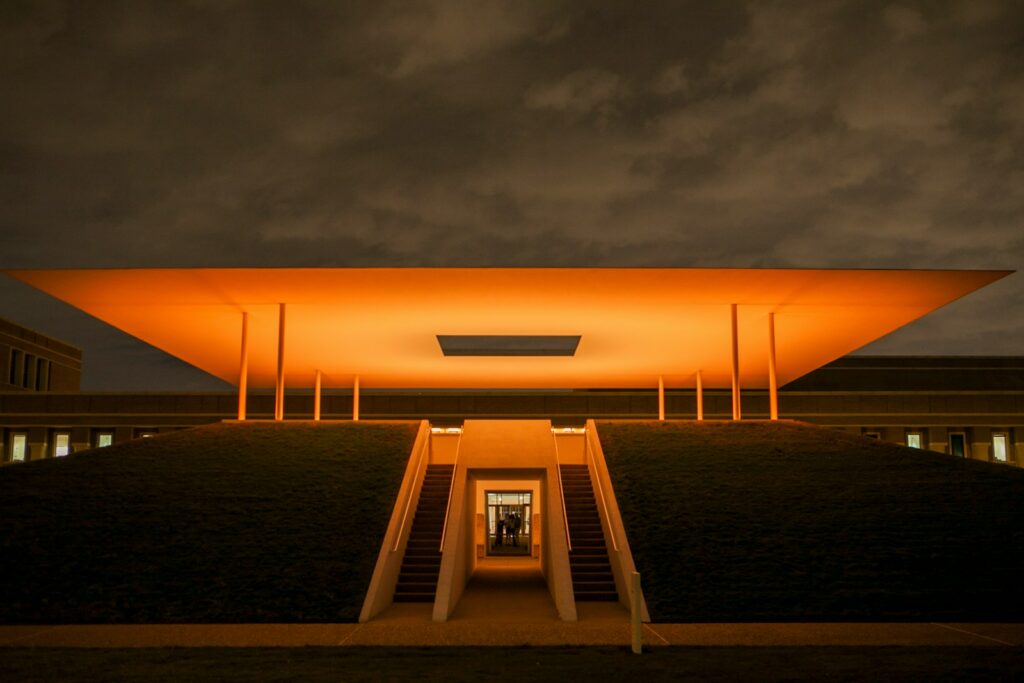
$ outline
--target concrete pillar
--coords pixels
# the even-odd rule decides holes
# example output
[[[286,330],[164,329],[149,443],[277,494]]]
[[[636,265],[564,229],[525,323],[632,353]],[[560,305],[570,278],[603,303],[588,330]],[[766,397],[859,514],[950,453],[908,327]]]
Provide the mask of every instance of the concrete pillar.
[[[240,361],[238,388],[238,410],[237,419],[243,422],[246,418],[248,356],[249,346],[248,342],[249,316],[248,312],[243,312],[242,317],[241,338]]]
[[[775,315],[773,311],[768,314],[768,323],[769,379],[770,420],[779,420],[778,407],[778,391],[776,367],[775,321]]]
[[[988,461],[992,460],[991,453],[991,436],[992,432],[991,428],[985,427],[976,427],[969,430],[967,435],[968,439],[968,455],[973,459]]]
[[[731,358],[732,380],[732,420],[741,420],[741,408],[739,366],[738,335],[738,308],[737,304],[731,304],[730,310],[731,314]]]
[[[354,376],[353,391],[353,421],[358,421],[360,418],[360,379],[358,375]]]
[[[75,453],[93,448],[90,437],[91,435],[89,427],[73,427],[71,430],[71,452]]]
[[[275,391],[275,420],[279,421],[283,420],[284,414],[284,371],[286,316],[286,303],[279,303],[279,329],[278,342],[277,375]]]
[[[658,381],[658,421],[665,421],[665,392],[663,376],[659,376]]]
[[[133,429],[128,426],[119,426],[111,430],[114,432],[114,443],[122,443],[131,440],[133,437]]]
[[[314,420],[318,422],[321,418],[321,392],[322,374],[320,370],[316,370],[314,385]]]
[[[49,457],[49,430],[44,427],[32,427],[27,432],[27,440],[25,461],[36,460]]]
[[[699,369],[696,374],[696,409],[697,413],[696,418],[699,422],[704,420],[703,384],[702,379],[702,373]]]

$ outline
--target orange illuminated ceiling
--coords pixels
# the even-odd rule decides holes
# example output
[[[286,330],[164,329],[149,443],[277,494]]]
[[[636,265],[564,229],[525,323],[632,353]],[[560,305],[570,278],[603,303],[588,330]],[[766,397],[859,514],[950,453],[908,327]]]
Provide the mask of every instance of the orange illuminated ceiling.
[[[278,303],[287,303],[285,357],[286,385],[310,387],[317,369],[324,373],[324,387],[350,386],[356,374],[367,388],[623,388],[656,386],[660,374],[669,387],[693,386],[698,369],[707,388],[731,385],[730,304],[738,304],[740,372],[743,387],[767,387],[768,313],[775,312],[778,376],[781,385],[858,348],[962,296],[1009,274],[1003,271],[689,269],[617,269],[356,268],[350,269],[203,269],[17,270],[6,273],[233,384],[238,381],[242,311],[250,312],[249,386],[274,387],[277,357]],[[574,356],[531,357],[443,356],[436,335],[580,335]]]

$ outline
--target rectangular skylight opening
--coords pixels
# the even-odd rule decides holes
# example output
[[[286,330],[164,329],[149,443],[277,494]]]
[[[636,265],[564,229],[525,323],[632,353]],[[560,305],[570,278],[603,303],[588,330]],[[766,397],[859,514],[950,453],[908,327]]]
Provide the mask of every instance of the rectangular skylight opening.
[[[574,356],[580,340],[581,335],[436,335],[444,356],[495,356],[518,357],[545,356]]]

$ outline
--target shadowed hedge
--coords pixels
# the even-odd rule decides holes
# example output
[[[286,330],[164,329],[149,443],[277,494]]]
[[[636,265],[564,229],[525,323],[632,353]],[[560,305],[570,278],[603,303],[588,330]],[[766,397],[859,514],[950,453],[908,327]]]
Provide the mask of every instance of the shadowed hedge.
[[[601,422],[597,425],[652,619],[665,622],[770,621],[1019,621],[1024,611],[1020,582],[1024,572],[1024,470],[906,448],[799,423]]]
[[[359,613],[416,432],[417,424],[248,423],[211,425],[63,457],[0,469],[0,623],[271,622],[355,621]]]

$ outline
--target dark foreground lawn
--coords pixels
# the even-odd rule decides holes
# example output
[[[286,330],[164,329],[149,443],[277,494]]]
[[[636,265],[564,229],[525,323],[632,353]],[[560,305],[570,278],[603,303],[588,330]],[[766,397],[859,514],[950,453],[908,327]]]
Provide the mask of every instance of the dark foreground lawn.
[[[358,616],[417,429],[417,424],[247,424],[211,425],[70,456],[0,469],[0,623],[275,622],[354,621]]]
[[[618,680],[671,681],[688,680],[756,681],[828,680],[833,681],[923,681],[960,680],[1003,681],[1024,675],[1024,649],[994,647],[968,648],[861,648],[857,647],[715,648],[656,648],[638,656],[620,648],[348,648],[71,650],[57,649],[0,649],[0,681],[57,681],[132,680],[157,682],[200,681],[473,681],[510,680],[537,681]]]
[[[652,618],[662,622],[869,621],[1018,622],[1024,614],[1024,470],[910,449],[798,423],[599,422],[598,429]]]

